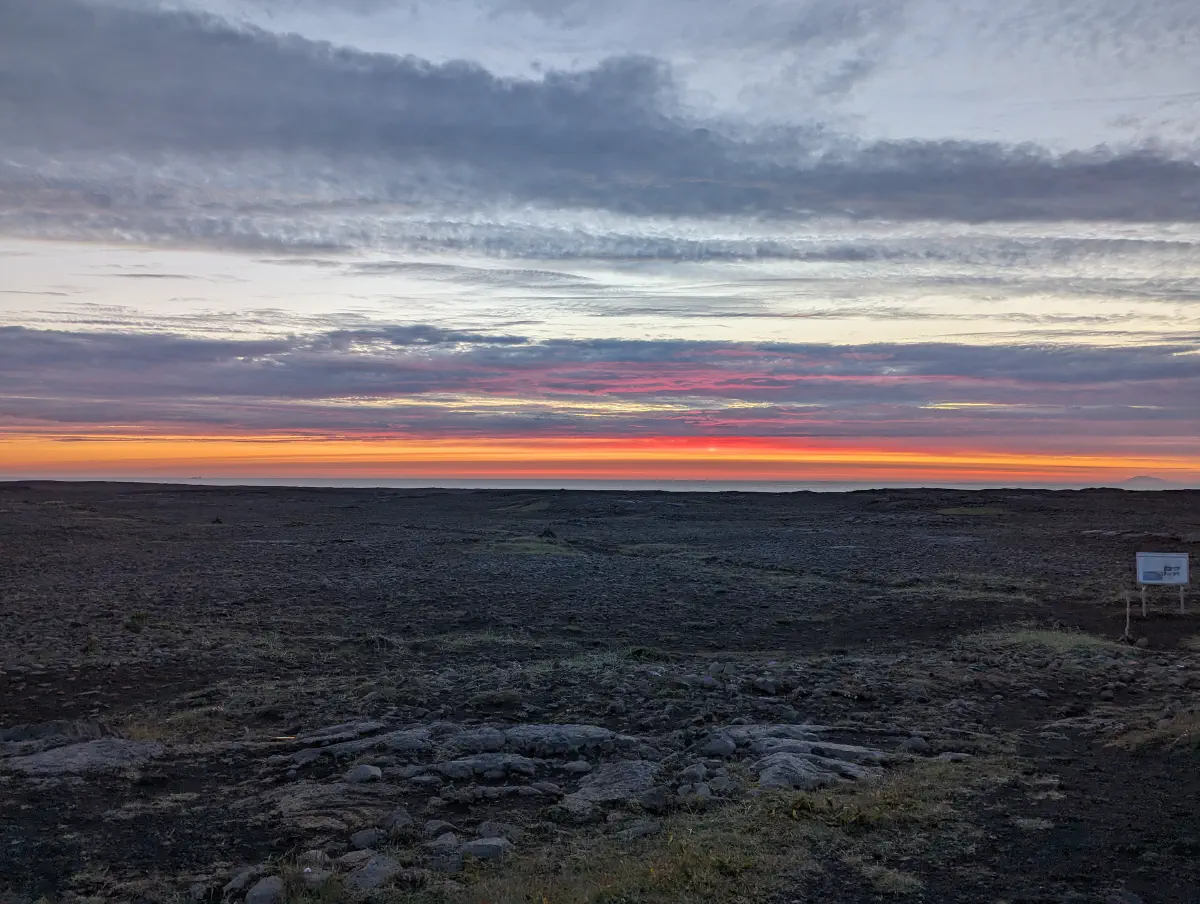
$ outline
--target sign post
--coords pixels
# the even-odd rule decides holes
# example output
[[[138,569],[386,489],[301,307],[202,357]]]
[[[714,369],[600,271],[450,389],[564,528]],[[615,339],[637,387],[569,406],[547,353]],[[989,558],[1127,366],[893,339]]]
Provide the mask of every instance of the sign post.
[[[1185,589],[1189,582],[1189,555],[1185,553],[1138,552],[1136,555],[1137,579],[1140,586],[1143,618],[1146,614],[1146,600],[1147,586],[1159,585],[1178,586],[1179,592],[1180,614],[1186,614]]]

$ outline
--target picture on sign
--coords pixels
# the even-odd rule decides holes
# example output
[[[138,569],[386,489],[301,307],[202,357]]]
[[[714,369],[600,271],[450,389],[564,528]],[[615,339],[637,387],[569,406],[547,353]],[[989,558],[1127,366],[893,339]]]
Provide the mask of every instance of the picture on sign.
[[[1189,558],[1187,553],[1144,553],[1138,552],[1136,556],[1138,583],[1146,584],[1187,585],[1189,581]]]

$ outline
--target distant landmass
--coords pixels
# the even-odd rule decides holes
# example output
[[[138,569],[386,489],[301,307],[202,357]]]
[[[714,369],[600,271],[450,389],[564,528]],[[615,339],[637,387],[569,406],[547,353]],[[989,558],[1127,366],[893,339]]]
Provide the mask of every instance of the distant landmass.
[[[1135,476],[1119,484],[1120,488],[1132,490],[1155,490],[1186,489],[1185,485],[1150,476]]]

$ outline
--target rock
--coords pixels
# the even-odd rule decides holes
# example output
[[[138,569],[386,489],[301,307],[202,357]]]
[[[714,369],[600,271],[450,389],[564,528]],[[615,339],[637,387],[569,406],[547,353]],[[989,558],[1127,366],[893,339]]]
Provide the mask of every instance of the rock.
[[[234,809],[251,810],[258,819],[264,811],[289,827],[308,832],[348,834],[361,828],[377,825],[387,812],[393,809],[400,792],[396,787],[378,782],[356,784],[301,781],[271,789],[256,797],[235,803]]]
[[[224,896],[228,897],[236,895],[248,888],[250,884],[267,873],[267,866],[259,864],[245,868],[235,874],[222,890]]]
[[[427,838],[435,838],[456,830],[452,823],[442,820],[429,820],[423,825],[422,834]]]
[[[530,724],[511,727],[505,731],[507,749],[538,757],[563,756],[601,747],[606,744],[617,746],[629,746],[636,743],[635,739],[621,736],[601,727],[588,725],[542,725]]]
[[[949,763],[957,763],[964,762],[971,759],[973,755],[959,752],[946,752],[940,754],[935,757],[937,761]]]
[[[576,774],[586,774],[591,772],[593,767],[590,763],[585,760],[576,760],[568,763],[561,767],[563,771]]]
[[[1149,638],[1145,636],[1139,636],[1136,641],[1136,645],[1138,648],[1145,649],[1149,647]]]
[[[436,768],[442,775],[455,780],[467,780],[477,775],[484,776],[492,775],[494,779],[500,779],[511,773],[521,774],[531,776],[535,774],[539,762],[520,755],[504,753],[484,753],[438,764]]]
[[[446,831],[431,841],[425,843],[423,847],[427,850],[434,852],[448,850],[457,850],[460,844],[458,836],[452,831]]]
[[[359,783],[374,782],[382,779],[382,772],[380,768],[372,765],[365,764],[361,764],[352,768],[345,774],[344,779],[346,782],[358,784]]]
[[[362,865],[346,876],[344,880],[344,887],[351,892],[362,892],[371,891],[384,887],[402,872],[402,866],[393,858],[380,854],[374,854]]]
[[[462,845],[460,852],[464,855],[471,856],[483,860],[502,859],[512,848],[512,843],[506,839],[501,837],[481,838],[469,841]]]
[[[393,836],[415,826],[415,821],[405,808],[398,808],[392,812],[382,820],[380,827],[387,833]]]
[[[382,830],[375,828],[367,828],[351,834],[350,842],[353,847],[360,850],[372,848],[387,836]]]
[[[441,746],[456,753],[467,754],[498,752],[503,750],[507,741],[505,733],[497,729],[486,727],[462,732],[446,739]]]
[[[904,741],[901,746],[907,752],[919,755],[927,755],[931,750],[931,746],[924,738],[917,736],[912,736]]]
[[[651,813],[666,813],[670,808],[673,802],[673,795],[668,787],[659,786],[644,791],[638,796],[637,801],[642,808]]]
[[[284,895],[284,882],[280,876],[270,876],[259,880],[250,888],[245,897],[245,904],[279,904]]]
[[[754,680],[752,686],[754,690],[761,694],[769,696],[773,696],[777,695],[780,689],[780,685],[775,679],[768,677],[759,677]]]
[[[549,781],[540,781],[532,783],[531,787],[539,792],[548,796],[557,797],[561,796],[563,792],[562,788],[558,785]]]
[[[713,796],[712,791],[708,784],[701,782],[701,783],[682,785],[678,792],[678,798],[681,804],[692,807],[704,807],[711,801]]]
[[[477,836],[481,838],[505,838],[515,843],[521,839],[524,833],[516,826],[489,820],[481,823],[476,829]]]
[[[717,733],[711,735],[700,751],[704,756],[726,758],[733,756],[737,750],[737,745],[729,735],[724,733]]]
[[[317,867],[324,868],[332,865],[332,860],[326,852],[318,849],[303,852],[297,859],[298,866],[303,867]]]
[[[709,780],[708,784],[710,788],[715,794],[728,795],[736,792],[739,788],[739,783],[727,775],[719,775]]]
[[[36,776],[74,775],[117,771],[142,765],[164,754],[164,745],[151,742],[140,742],[107,737],[91,741],[63,746],[24,756],[16,756],[4,761],[4,766],[10,770]]]
[[[372,859],[376,854],[371,851],[360,850],[345,854],[337,859],[337,864],[344,869],[353,869],[361,867]]]
[[[846,778],[867,778],[874,774],[869,768],[841,761],[824,759],[796,752],[781,751],[768,755],[753,766],[758,775],[758,784],[763,789],[788,789],[811,790],[835,784]]]
[[[661,820],[642,819],[633,821],[624,829],[617,833],[618,839],[624,842],[629,842],[640,838],[647,837],[657,834],[663,829]]]
[[[635,800],[639,794],[653,787],[660,768],[657,763],[639,760],[604,763],[583,779],[578,791],[568,797],[591,803],[609,803]]]
[[[308,765],[318,760],[325,755],[325,751],[318,748],[307,748],[297,752],[292,755],[292,761],[295,765],[300,766]]]
[[[437,872],[448,874],[457,874],[462,872],[464,867],[464,858],[461,852],[457,851],[448,851],[440,854],[430,859],[430,868]]]
[[[1144,904],[1144,899],[1134,893],[1127,891],[1118,891],[1110,893],[1103,898],[1103,904]]]
[[[690,784],[704,781],[708,776],[708,771],[706,766],[701,763],[696,763],[681,771],[677,776],[676,780],[682,784]]]

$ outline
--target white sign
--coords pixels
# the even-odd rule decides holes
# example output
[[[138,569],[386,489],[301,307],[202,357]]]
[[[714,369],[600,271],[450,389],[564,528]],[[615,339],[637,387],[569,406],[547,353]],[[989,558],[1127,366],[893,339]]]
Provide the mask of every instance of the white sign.
[[[1136,554],[1138,583],[1146,584],[1187,585],[1189,581],[1189,558],[1187,553],[1162,553],[1140,552]]]

